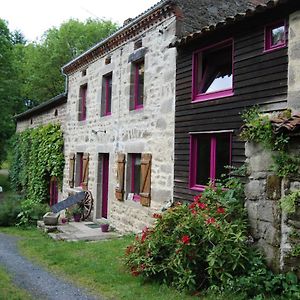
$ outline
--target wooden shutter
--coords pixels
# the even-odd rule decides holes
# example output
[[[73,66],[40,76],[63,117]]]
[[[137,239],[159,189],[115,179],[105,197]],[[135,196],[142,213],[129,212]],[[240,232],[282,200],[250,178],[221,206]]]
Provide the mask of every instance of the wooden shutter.
[[[151,197],[151,165],[152,155],[148,153],[143,153],[141,157],[141,177],[140,198],[140,203],[144,206],[150,207]]]
[[[75,153],[70,153],[69,158],[69,185],[72,189],[74,186],[74,174],[75,158]]]
[[[118,153],[117,168],[117,186],[115,190],[115,195],[117,200],[122,201],[124,200],[124,183],[125,165],[125,154],[121,153]]]
[[[84,153],[83,156],[83,164],[82,173],[83,171],[82,176],[82,188],[83,190],[87,190],[88,186],[88,167],[89,159],[89,155],[88,153]]]

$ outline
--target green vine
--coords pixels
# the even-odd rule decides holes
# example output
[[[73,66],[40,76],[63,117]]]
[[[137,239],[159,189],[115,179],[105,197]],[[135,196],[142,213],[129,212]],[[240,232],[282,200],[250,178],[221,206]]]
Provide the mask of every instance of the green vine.
[[[295,174],[299,172],[300,159],[294,155],[290,154],[288,151],[288,146],[290,139],[290,137],[283,133],[279,134],[274,134],[272,126],[271,121],[269,116],[261,113],[259,110],[258,106],[255,106],[242,114],[242,118],[244,122],[244,125],[240,134],[240,137],[244,140],[251,142],[254,142],[262,144],[264,148],[275,152],[273,155],[273,164],[272,168],[275,173],[280,177],[286,177],[292,174]],[[280,114],[287,118],[291,116],[290,109]]]
[[[280,204],[283,211],[287,213],[295,213],[296,211],[296,207],[297,203],[300,198],[300,191],[295,191],[285,196],[280,199]]]
[[[12,156],[10,176],[13,187],[18,191],[24,194],[26,199],[30,199],[30,201],[36,203],[47,202],[49,193],[48,190],[49,179],[53,176],[57,177],[60,185],[62,181],[64,164],[63,145],[63,136],[59,125],[48,124],[48,125],[42,126],[19,133],[14,136],[12,142]]]

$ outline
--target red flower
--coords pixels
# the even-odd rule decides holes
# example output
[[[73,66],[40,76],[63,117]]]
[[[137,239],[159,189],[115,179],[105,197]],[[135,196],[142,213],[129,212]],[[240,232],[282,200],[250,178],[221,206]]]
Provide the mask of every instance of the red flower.
[[[138,272],[136,268],[132,267],[131,270],[131,272],[132,276],[136,276],[134,277],[139,276],[140,272],[139,271]]]
[[[189,245],[190,241],[190,237],[188,235],[184,235],[181,240],[183,243],[184,244]]]
[[[192,209],[191,212],[194,216],[195,215],[197,214],[197,211],[194,209]]]
[[[208,218],[206,221],[206,224],[212,224],[216,222],[215,218],[211,217],[212,218]]]
[[[204,202],[200,202],[196,205],[199,205],[197,206],[203,210],[205,210],[207,208],[207,204],[203,203]]]
[[[157,213],[154,213],[153,216],[153,218],[157,219],[161,219],[162,217],[162,215]]]
[[[220,214],[224,214],[225,213],[225,209],[222,207],[218,207],[217,209],[217,213]]]
[[[194,209],[196,207],[196,203],[194,202],[189,205],[189,209]]]
[[[148,235],[149,231],[149,228],[147,227],[145,227],[142,232],[141,240],[142,244],[146,239]]]

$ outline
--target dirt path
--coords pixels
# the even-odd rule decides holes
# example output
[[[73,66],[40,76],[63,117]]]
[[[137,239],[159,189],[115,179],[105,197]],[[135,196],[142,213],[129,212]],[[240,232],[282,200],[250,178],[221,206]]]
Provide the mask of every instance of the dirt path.
[[[88,295],[87,291],[77,287],[68,282],[49,273],[39,266],[34,264],[21,255],[20,254],[17,248],[17,242],[18,238],[0,233],[0,263],[12,276],[14,283],[18,286],[28,291],[33,297],[33,299],[60,300],[104,300],[104,298],[98,298]]]

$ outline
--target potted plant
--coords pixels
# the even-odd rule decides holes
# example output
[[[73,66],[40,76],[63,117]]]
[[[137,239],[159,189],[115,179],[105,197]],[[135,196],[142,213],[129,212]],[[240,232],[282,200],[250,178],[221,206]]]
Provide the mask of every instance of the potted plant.
[[[103,232],[108,232],[109,228],[109,224],[108,221],[103,221],[100,223],[100,227],[102,231]]]
[[[77,205],[71,210],[75,223],[76,222],[80,222],[80,220],[82,216],[82,208]]]

